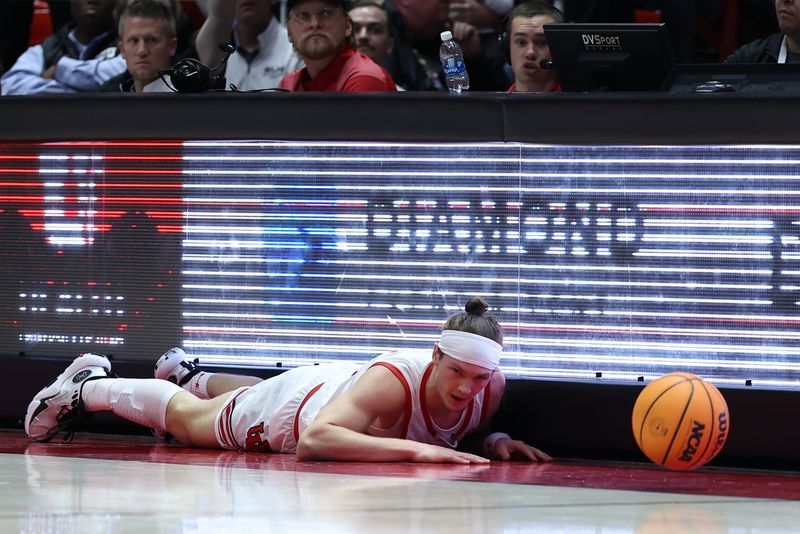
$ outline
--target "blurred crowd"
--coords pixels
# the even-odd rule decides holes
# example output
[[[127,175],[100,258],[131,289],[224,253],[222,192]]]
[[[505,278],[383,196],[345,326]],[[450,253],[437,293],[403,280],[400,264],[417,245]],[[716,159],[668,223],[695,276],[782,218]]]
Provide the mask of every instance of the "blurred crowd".
[[[225,77],[224,89],[242,91],[446,91],[439,53],[442,32],[448,29],[462,48],[473,91],[560,91],[554,71],[541,65],[550,57],[542,25],[560,22],[665,22],[676,63],[716,63],[730,57],[741,45],[775,34],[788,51],[783,61],[794,62],[795,47],[790,29],[796,0],[446,0],[3,0],[0,5],[0,92],[5,95],[107,91],[118,92],[156,92],[215,88],[215,79]],[[771,42],[760,47],[770,49]]]

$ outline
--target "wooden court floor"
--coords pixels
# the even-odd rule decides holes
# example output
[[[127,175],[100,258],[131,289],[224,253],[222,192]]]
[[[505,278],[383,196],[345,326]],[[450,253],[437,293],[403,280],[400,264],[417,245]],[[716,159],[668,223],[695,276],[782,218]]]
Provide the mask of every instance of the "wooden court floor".
[[[299,462],[289,455],[209,451],[184,448],[145,437],[78,434],[71,443],[31,443],[21,431],[0,430],[0,533],[306,533],[504,533],[737,533],[768,534],[800,531],[800,473],[728,469],[708,467],[692,472],[672,472],[650,464],[582,462],[560,459],[548,464],[496,463],[486,466]]]

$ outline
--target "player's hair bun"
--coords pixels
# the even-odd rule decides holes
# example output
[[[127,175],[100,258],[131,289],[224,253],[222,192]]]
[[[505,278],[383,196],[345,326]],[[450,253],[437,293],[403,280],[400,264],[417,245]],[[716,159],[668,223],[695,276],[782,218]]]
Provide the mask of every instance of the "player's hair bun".
[[[471,299],[467,302],[465,306],[465,310],[468,314],[472,315],[481,316],[485,315],[489,309],[489,305],[481,298],[476,297]]]

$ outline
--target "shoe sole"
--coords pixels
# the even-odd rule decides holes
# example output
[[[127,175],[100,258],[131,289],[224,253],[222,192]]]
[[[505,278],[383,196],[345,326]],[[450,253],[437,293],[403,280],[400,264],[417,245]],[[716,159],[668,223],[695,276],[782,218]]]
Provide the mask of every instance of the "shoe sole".
[[[60,379],[73,375],[72,383],[77,384],[84,381],[92,373],[86,368],[91,367],[100,367],[110,373],[111,365],[107,358],[93,354],[86,354],[77,358],[52,382],[37,393],[29,404],[26,414],[24,428],[27,435],[36,441],[45,442],[51,441],[54,435],[49,436],[45,436],[41,438],[32,436],[30,432],[30,425],[42,411],[48,408],[48,401],[62,394],[62,391],[65,381]],[[83,374],[78,374],[81,369],[85,369],[90,372]],[[60,387],[55,389],[56,384],[60,382]],[[73,397],[72,402],[76,401]]]

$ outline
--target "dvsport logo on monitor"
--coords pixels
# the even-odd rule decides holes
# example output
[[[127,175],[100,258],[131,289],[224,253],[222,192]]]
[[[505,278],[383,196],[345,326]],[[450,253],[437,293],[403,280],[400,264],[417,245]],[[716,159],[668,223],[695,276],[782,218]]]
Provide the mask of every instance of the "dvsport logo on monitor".
[[[595,51],[608,51],[621,49],[622,45],[622,37],[618,35],[588,34],[581,34],[581,38],[586,50]]]

